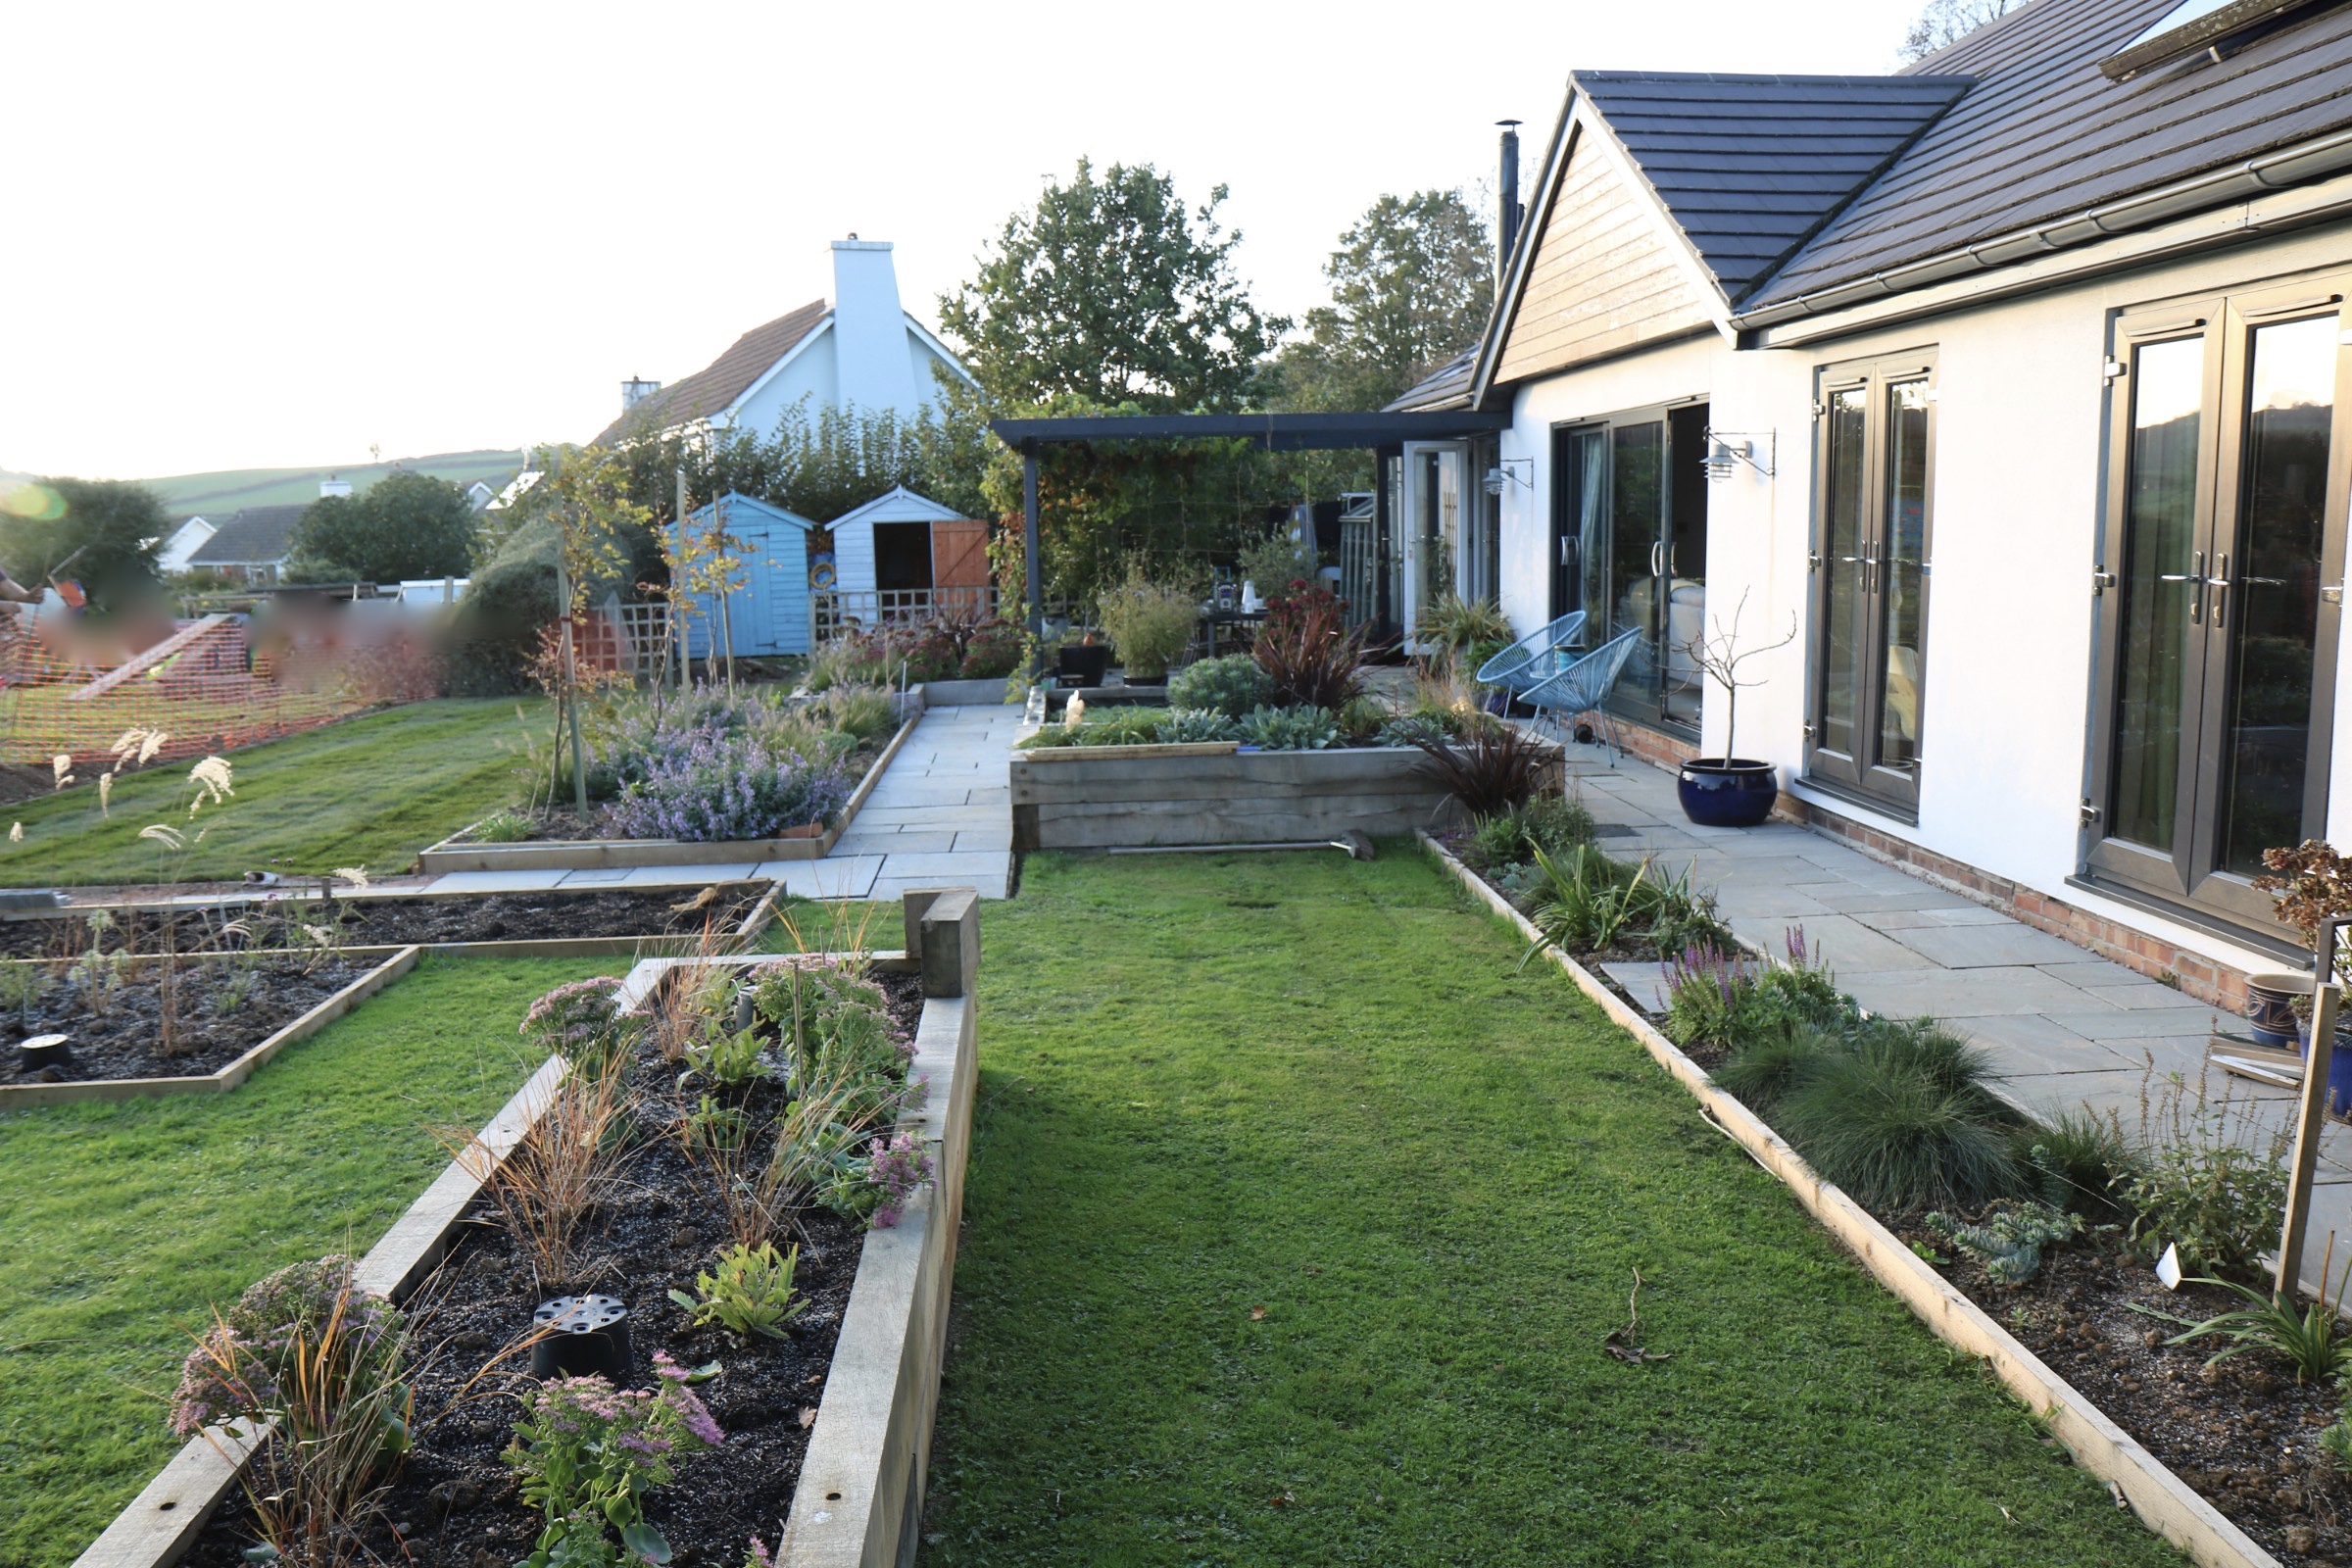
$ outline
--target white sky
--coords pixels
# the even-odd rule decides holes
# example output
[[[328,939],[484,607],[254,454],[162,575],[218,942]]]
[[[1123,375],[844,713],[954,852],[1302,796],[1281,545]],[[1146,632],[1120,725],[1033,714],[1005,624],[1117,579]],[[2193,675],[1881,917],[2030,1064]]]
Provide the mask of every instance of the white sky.
[[[0,163],[0,469],[105,476],[364,461],[372,442],[386,458],[590,437],[617,411],[617,381],[632,372],[667,382],[704,366],[747,328],[830,292],[829,238],[893,239],[904,301],[924,320],[1006,217],[1078,157],[1157,164],[1195,204],[1220,179],[1260,306],[1294,314],[1324,298],[1319,267],[1341,230],[1380,193],[1493,178],[1495,119],[1524,119],[1528,165],[1540,160],[1569,68],[1863,73],[1889,70],[1915,0],[1493,3],[875,4],[218,4],[0,6],[9,128]]]

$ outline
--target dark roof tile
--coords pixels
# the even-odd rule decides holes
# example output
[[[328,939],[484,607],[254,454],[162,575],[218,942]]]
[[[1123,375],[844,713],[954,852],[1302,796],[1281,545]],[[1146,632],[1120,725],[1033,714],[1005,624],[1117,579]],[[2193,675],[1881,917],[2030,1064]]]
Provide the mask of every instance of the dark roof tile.
[[[1737,304],[1915,141],[1971,85],[1966,75],[1783,76],[1578,72],[1571,87],[1591,104],[1690,243],[1728,300]]]
[[[188,558],[190,566],[265,564],[282,562],[288,554],[291,536],[308,503],[243,509],[221,520],[216,532]]]
[[[2170,10],[2176,0],[2037,0],[1921,63],[1923,70],[1974,75],[1977,85],[1748,303],[1759,308],[2008,234],[2230,165],[2352,124],[2352,10],[2338,10],[2294,22],[2216,61],[2200,54],[2120,82],[2105,78],[2097,64]]]

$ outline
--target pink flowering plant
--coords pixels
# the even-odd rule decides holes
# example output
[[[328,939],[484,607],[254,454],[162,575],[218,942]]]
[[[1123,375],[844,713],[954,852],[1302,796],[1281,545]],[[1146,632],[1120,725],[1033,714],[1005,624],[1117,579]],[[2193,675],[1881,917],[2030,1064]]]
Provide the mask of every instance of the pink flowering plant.
[[[903,1216],[907,1202],[934,1174],[931,1156],[911,1135],[902,1132],[891,1138],[875,1137],[867,1141],[861,1153],[845,1152],[834,1163],[821,1195],[824,1205],[847,1218],[864,1217],[872,1229],[893,1228]]]
[[[724,1444],[725,1435],[688,1384],[689,1374],[663,1351],[654,1355],[658,1387],[650,1391],[620,1390],[601,1376],[550,1379],[528,1397],[513,1443],[502,1456],[518,1475],[525,1500],[540,1508],[547,1521],[531,1552],[516,1568],[583,1568],[583,1564],[666,1563],[671,1549],[659,1530],[644,1520],[642,1498],[647,1490],[671,1483],[677,1458]]]
[[[645,1027],[643,1018],[619,1013],[615,1004],[621,981],[615,976],[598,976],[557,987],[532,1004],[517,1031],[537,1048],[563,1055],[573,1065],[592,1070],[633,1050]]]

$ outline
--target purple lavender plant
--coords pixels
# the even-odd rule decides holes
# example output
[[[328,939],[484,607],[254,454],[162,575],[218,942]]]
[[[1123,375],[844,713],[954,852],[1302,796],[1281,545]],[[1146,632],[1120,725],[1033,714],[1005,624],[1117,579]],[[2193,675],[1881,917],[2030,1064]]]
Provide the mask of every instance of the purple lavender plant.
[[[933,1161],[909,1134],[902,1133],[887,1141],[878,1137],[869,1142],[865,1180],[880,1196],[870,1218],[872,1228],[891,1228],[902,1218],[907,1201],[933,1174]]]

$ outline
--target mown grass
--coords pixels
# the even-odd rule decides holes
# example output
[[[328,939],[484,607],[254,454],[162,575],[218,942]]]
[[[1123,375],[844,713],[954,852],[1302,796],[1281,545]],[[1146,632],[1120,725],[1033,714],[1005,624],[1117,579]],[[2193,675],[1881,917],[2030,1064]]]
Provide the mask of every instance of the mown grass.
[[[138,839],[141,827],[163,820],[187,828],[187,762],[158,764],[120,776],[105,815],[94,788],[78,787],[0,809],[0,818],[23,824],[21,844],[0,837],[0,886],[154,882],[167,873],[198,880],[233,880],[252,868],[315,875],[361,864],[381,875],[409,869],[418,851],[500,806],[515,793],[514,774],[522,733],[515,700],[440,700],[392,709],[230,753],[236,787],[233,801],[206,808],[193,821],[205,836],[170,873],[156,844]],[[544,703],[533,698],[520,705],[544,730]]]
[[[2153,1564],[2178,1560],[2053,1448],[1972,1362],[1949,1354],[1548,965],[1514,974],[1519,943],[1408,849],[1368,864],[1311,855],[1030,859],[1019,901],[984,911],[982,1089],[925,1537],[926,1568],[1029,1564]],[[1633,1367],[1603,1354],[1603,1338],[1627,1323],[1635,1270],[1642,1277],[1637,1342],[1673,1359]]]
[[[161,1402],[212,1303],[229,1301],[251,1281],[286,1263],[338,1250],[364,1252],[447,1159],[427,1128],[483,1122],[528,1076],[515,1026],[531,1000],[559,983],[615,969],[613,960],[426,960],[412,974],[308,1042],[292,1048],[233,1094],[28,1110],[0,1116],[0,1566],[33,1568],[69,1564],[174,1451]]]

